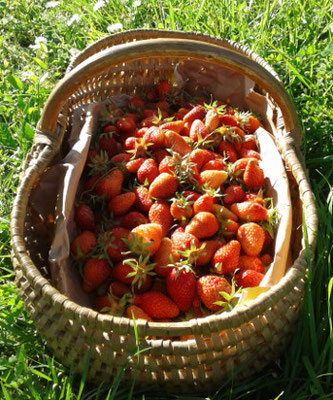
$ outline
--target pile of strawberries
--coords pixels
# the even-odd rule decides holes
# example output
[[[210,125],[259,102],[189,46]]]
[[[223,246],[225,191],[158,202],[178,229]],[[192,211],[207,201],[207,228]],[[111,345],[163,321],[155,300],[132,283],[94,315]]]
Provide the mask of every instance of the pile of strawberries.
[[[220,100],[206,104],[203,100],[185,101],[165,79],[144,96],[131,98],[125,107],[119,108],[112,105],[100,121],[100,133],[95,136],[88,154],[75,209],[75,220],[80,233],[71,244],[72,259],[81,268],[83,291],[93,294],[96,311],[160,322],[186,320],[232,309],[236,304],[242,288],[258,286],[272,260],[272,246],[274,210],[270,199],[265,198],[264,173],[260,166],[260,158],[254,133],[261,123],[250,112],[240,112]]]

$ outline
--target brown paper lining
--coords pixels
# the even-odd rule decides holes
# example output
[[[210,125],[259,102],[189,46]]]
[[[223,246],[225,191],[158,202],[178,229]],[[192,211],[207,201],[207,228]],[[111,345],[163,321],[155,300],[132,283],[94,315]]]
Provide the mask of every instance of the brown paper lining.
[[[91,138],[97,131],[100,114],[105,111],[105,106],[109,101],[121,107],[129,97],[122,94],[110,98],[107,102],[87,105],[77,108],[73,115],[71,123],[71,132],[67,142],[68,152],[64,158],[50,167],[41,177],[39,183],[32,193],[30,200],[30,205],[35,213],[39,215],[42,220],[47,220],[49,214],[54,215],[55,222],[54,229],[54,236],[50,247],[48,259],[51,284],[70,299],[83,306],[91,306],[91,298],[81,289],[81,279],[77,270],[69,261],[70,245],[76,234],[76,230],[73,218],[73,213],[75,198],[86,159]],[[194,60],[186,60],[179,63],[175,69],[175,75],[176,85],[191,95],[202,96],[206,98],[209,93],[213,98],[227,101],[234,106],[241,108],[248,108],[261,115],[266,129],[259,129],[257,135],[261,150],[263,159],[261,164],[268,182],[268,194],[274,198],[274,203],[280,214],[280,221],[275,244],[276,253],[273,264],[267,273],[262,284],[268,287],[278,282],[285,272],[289,247],[291,224],[291,209],[288,182],[280,155],[268,131],[276,134],[276,119],[277,111],[269,101],[267,97],[255,92],[253,82],[245,77],[231,70],[213,64],[198,62]]]

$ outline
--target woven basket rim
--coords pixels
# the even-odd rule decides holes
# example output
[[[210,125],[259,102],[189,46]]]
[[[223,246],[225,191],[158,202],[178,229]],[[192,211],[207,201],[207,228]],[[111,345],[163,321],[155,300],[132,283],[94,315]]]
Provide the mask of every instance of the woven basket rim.
[[[279,282],[248,305],[246,304],[229,312],[207,316],[203,318],[180,322],[161,323],[138,320],[135,324],[139,331],[143,330],[146,334],[163,336],[163,329],[166,329],[176,337],[178,331],[184,332],[188,327],[188,333],[195,331],[210,331],[211,326],[220,330],[238,326],[242,323],[250,320],[270,308],[290,290],[294,287],[295,283],[304,276],[307,266],[305,243],[303,241],[303,247],[293,265]],[[24,218],[23,212],[26,208],[22,206],[22,195],[15,198],[14,203],[11,224],[13,250],[23,270],[32,286],[50,298],[50,302],[58,309],[62,311],[69,311],[74,317],[78,315],[82,322],[85,318],[92,323],[102,323],[113,329],[119,326],[134,330],[134,322],[126,317],[119,317],[99,313],[89,308],[80,306],[67,298],[51,285],[47,279],[43,277],[28,255],[23,239],[20,234],[20,218]],[[293,143],[286,141],[282,144],[286,158],[293,155],[297,158],[299,166],[297,170],[299,180],[301,199],[306,193],[311,191],[302,167],[302,156]],[[311,251],[314,247],[317,219],[311,195],[307,205],[309,209],[309,222],[308,243]],[[34,169],[28,169],[19,189],[31,187],[34,174]],[[161,32],[158,30],[136,30],[135,32],[129,31],[132,35],[136,32]],[[126,37],[126,31],[107,37]],[[239,49],[245,52],[249,50],[243,46],[237,45]],[[98,43],[102,43],[105,37],[86,49],[94,47]],[[15,244],[18,239],[19,247]],[[50,154],[57,151],[53,149]],[[226,40],[228,44],[233,43]],[[28,199],[24,199],[26,204]],[[207,37],[211,36],[201,35]]]

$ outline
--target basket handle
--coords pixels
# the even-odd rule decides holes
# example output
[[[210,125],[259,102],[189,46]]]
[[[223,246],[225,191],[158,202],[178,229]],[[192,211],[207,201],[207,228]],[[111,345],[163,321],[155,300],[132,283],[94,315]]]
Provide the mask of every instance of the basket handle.
[[[251,79],[267,92],[268,92],[280,108],[283,116],[287,133],[295,140],[301,140],[302,134],[294,105],[282,84],[263,66],[246,56],[226,48],[214,44],[182,39],[163,39],[159,38],[128,43],[115,46],[102,51],[90,57],[67,74],[57,85],[51,93],[46,103],[37,127],[40,132],[53,137],[56,130],[58,117],[68,98],[87,80],[107,70],[112,66],[139,59],[153,57],[187,57],[208,62],[213,62],[238,72]]]

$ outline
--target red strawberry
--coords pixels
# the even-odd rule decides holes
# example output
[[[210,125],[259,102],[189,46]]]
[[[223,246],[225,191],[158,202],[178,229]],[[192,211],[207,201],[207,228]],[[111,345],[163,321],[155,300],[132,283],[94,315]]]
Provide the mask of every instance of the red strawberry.
[[[135,193],[131,192],[127,192],[116,196],[113,198],[111,200],[108,204],[108,211],[113,213],[114,216],[117,216],[125,214],[131,208],[134,203],[136,198]]]
[[[233,163],[237,161],[237,153],[233,145],[230,143],[226,141],[223,141],[219,144],[218,151],[223,157],[227,159],[227,161]]]
[[[240,243],[236,240],[232,240],[217,250],[212,259],[212,266],[217,273],[222,274],[228,274],[233,273],[238,266],[239,258],[241,247]]]
[[[154,202],[149,211],[149,219],[151,223],[154,223],[159,224],[162,230],[162,235],[163,237],[167,236],[168,233],[172,225],[173,219],[171,214],[169,205],[164,201],[163,200],[159,200],[159,201]]]
[[[108,295],[104,295],[102,296],[97,296],[95,300],[94,305],[95,310],[96,310],[101,313],[105,313],[112,309],[112,304]]]
[[[126,163],[126,170],[131,173],[137,173],[138,170],[146,159],[144,158],[136,158],[138,159],[130,160],[130,161]]]
[[[235,274],[235,282],[238,287],[242,287],[244,288],[251,287],[255,287],[259,286],[264,276],[265,275],[261,273],[253,270],[246,270],[244,271],[239,271],[239,272]]]
[[[229,237],[235,235],[240,225],[236,222],[230,219],[222,219],[221,224],[220,222],[221,228],[221,233],[222,233],[224,237]]]
[[[118,120],[116,124],[120,132],[126,132],[124,133],[133,132],[135,128],[135,122],[133,118],[129,117],[123,117]]]
[[[199,140],[199,136],[201,139],[205,139],[208,135],[209,133],[207,128],[205,125],[201,120],[197,119],[195,120],[194,120],[191,126],[189,136],[194,142],[197,142]]]
[[[241,148],[239,152],[239,154],[241,158],[256,158],[257,160],[261,160],[260,152],[259,154],[257,151],[249,149]]]
[[[159,165],[163,159],[167,156],[169,156],[169,153],[164,149],[158,149],[153,152],[153,158],[154,158],[156,163]]]
[[[89,258],[85,263],[83,269],[83,289],[85,292],[89,292],[95,289],[101,284],[109,277],[111,273],[111,269],[106,259]]]
[[[213,197],[207,194],[201,196],[194,202],[193,209],[195,214],[197,214],[204,211],[207,212],[212,212],[213,209],[214,199]]]
[[[145,212],[149,211],[150,207],[152,206],[153,202],[152,198],[150,197],[149,190],[145,187],[143,186],[139,186],[132,191],[136,194],[135,207],[141,211]]]
[[[225,164],[223,161],[219,160],[211,160],[204,164],[201,170],[201,172],[208,170],[217,170],[221,171],[225,170]]]
[[[183,121],[186,122],[193,123],[193,121],[197,119],[202,120],[205,116],[206,112],[205,108],[201,105],[198,105],[191,110],[184,116]]]
[[[160,99],[164,99],[167,94],[170,94],[171,90],[171,86],[169,82],[167,80],[163,80],[161,81],[160,81],[157,87],[157,89],[158,95]]]
[[[245,169],[245,170],[243,178],[244,182],[248,187],[256,189],[260,189],[263,186],[264,182],[264,173],[262,169],[254,162],[250,160]]]
[[[180,257],[179,252],[174,251],[172,242],[168,237],[164,237],[161,242],[160,246],[158,250],[154,255],[153,261],[156,264],[154,269],[157,274],[165,278],[169,273],[173,267],[168,267],[168,264],[172,264],[171,257],[174,263],[175,262],[179,261]]]
[[[152,267],[150,267],[140,260],[132,259],[128,259],[117,263],[112,270],[112,277],[118,281],[123,283],[127,285],[132,285],[134,292],[144,292],[150,289],[152,282],[152,277],[148,274]]]
[[[192,217],[193,213],[193,209],[190,202],[185,198],[185,197],[181,196],[174,199],[170,207],[170,210],[172,217],[180,221],[186,221],[186,219]]]
[[[260,259],[264,265],[265,266],[266,266],[270,265],[273,261],[273,259],[271,255],[269,254],[263,254],[260,258]],[[260,270],[259,272],[261,272]]]
[[[158,111],[158,109],[163,110],[164,110],[168,111],[170,107],[170,104],[165,100],[162,100],[158,101],[155,105],[155,107]]]
[[[184,121],[180,120],[175,120],[177,121],[171,121],[163,123],[160,127],[161,129],[174,131],[175,132],[179,134],[183,130],[184,126]]]
[[[98,144],[100,149],[105,151],[110,159],[112,157],[117,153],[118,148],[117,147],[118,143],[115,139],[114,136],[114,132],[110,131],[110,132],[102,134],[99,140]]]
[[[171,130],[169,130],[165,132],[165,147],[170,148],[175,152],[181,155],[182,156],[191,152],[192,150],[191,146],[190,146],[182,136],[175,132]]]
[[[200,212],[194,216],[186,227],[184,232],[192,234],[199,239],[208,238],[214,235],[218,230],[218,223],[216,218],[213,213],[207,212]]]
[[[155,291],[151,291],[135,296],[134,300],[134,304],[140,306],[150,317],[159,319],[164,318],[176,318],[179,314],[179,309],[175,303],[170,299],[166,296],[159,292]]]
[[[171,175],[166,173],[162,173],[158,176],[157,176],[151,184],[149,189],[149,193],[152,197],[159,198],[166,198],[172,196],[176,191],[178,187],[178,181],[177,177]]]
[[[120,298],[127,294],[131,292],[131,290],[130,286],[118,281],[113,281],[115,282],[111,282],[109,286],[109,292],[114,296],[118,298]]]
[[[184,312],[188,311],[191,308],[194,297],[196,293],[196,279],[192,271],[184,268],[181,269],[177,268],[173,268],[167,277],[167,289],[168,293],[172,299],[176,304],[181,311]]]
[[[117,128],[115,127],[117,126],[111,125],[107,125],[103,130],[104,133],[114,132],[112,133],[117,134],[118,132]]]
[[[199,278],[197,282],[197,292],[201,300],[207,308],[213,311],[218,311],[221,307],[215,303],[218,301],[224,301],[226,300],[220,292],[224,292],[230,294],[232,289],[230,285],[226,279],[222,277],[213,275],[206,275]]]
[[[260,126],[262,126],[259,120],[255,117],[250,115],[249,117],[248,115],[247,121],[244,121],[244,130],[249,133],[251,134],[255,132]]]
[[[128,238],[131,243],[135,246],[137,245],[143,247],[146,252],[150,252],[152,254],[156,253],[160,245],[162,238],[162,230],[161,226],[155,223],[146,224],[140,225],[133,229],[130,234]],[[137,250],[140,252],[140,249]]]
[[[82,230],[88,230],[94,232],[95,230],[95,225],[94,214],[92,210],[89,206],[84,204],[81,204],[76,207],[75,212],[75,220],[76,222]]]
[[[146,159],[138,170],[137,173],[138,181],[142,184],[144,184],[146,180],[148,181],[149,185],[151,184],[158,175],[158,169],[154,160],[150,158],[151,159]]]
[[[132,211],[122,217],[121,221],[121,225],[126,228],[130,230],[134,229],[137,226],[143,224],[149,223],[149,222],[148,218],[141,213],[136,211]]]
[[[147,146],[149,150],[154,150],[165,146],[165,133],[163,130],[156,126],[151,126],[153,127],[148,128],[143,137],[143,144]]]
[[[223,200],[225,204],[230,204],[242,201],[245,195],[245,194],[241,186],[237,185],[230,185],[225,189],[224,194]]]
[[[84,183],[83,187],[83,191],[90,191],[94,189],[96,184],[100,178],[100,176],[98,175],[94,175],[89,177],[88,178]]]
[[[242,150],[243,149],[256,150],[257,148],[257,144],[255,135],[246,135],[244,139],[244,141],[241,145]]]
[[[175,174],[175,169],[176,159],[177,158],[169,156],[164,157],[164,158],[160,163],[158,169],[160,174],[163,173],[167,173],[171,175]]]
[[[218,249],[225,243],[224,241],[216,240],[209,240],[202,242],[200,246],[199,244],[199,249],[204,243],[204,248],[200,251],[199,255],[195,262],[197,266],[201,266],[204,265],[209,264],[213,256]]]
[[[225,171],[210,170],[206,170],[200,173],[200,175],[201,183],[210,189],[217,189],[225,182],[228,177],[228,173]]]
[[[210,109],[207,113],[205,119],[205,126],[206,126],[209,133],[210,133],[216,129],[220,124],[220,116],[217,111],[216,109]]]
[[[220,117],[220,123],[221,125],[232,126],[237,126],[237,122],[235,118],[231,115],[229,114],[225,114],[221,116]]]
[[[106,250],[107,253],[110,258],[115,261],[119,261],[126,256],[121,253],[128,251],[127,247],[122,239],[127,239],[130,230],[120,227],[114,227],[110,231],[100,234],[98,238],[99,245]]]
[[[122,172],[118,169],[113,169],[111,172],[97,182],[95,187],[96,193],[100,196],[104,196],[105,200],[108,201],[112,198],[121,193],[121,189],[124,177]]]
[[[119,153],[111,158],[111,162],[116,165],[119,164],[126,163],[131,160],[132,155],[128,153]]]
[[[138,111],[142,111],[143,110],[145,105],[142,99],[138,97],[134,97],[128,101],[127,106],[130,110]]]
[[[130,319],[133,319],[134,316],[135,320],[142,319],[151,322],[153,321],[152,318],[139,307],[135,305],[131,305],[127,307],[126,312],[126,317]]]
[[[192,247],[190,246],[199,247],[199,241],[197,237],[192,234],[185,232],[184,228],[177,228],[171,236],[171,240],[175,251],[182,251],[186,249],[190,249]]]
[[[157,99],[158,93],[156,88],[151,89],[146,95],[146,98],[148,102],[153,102]]]
[[[264,273],[265,269],[264,265],[261,259],[255,256],[250,256],[246,255],[244,256],[240,256],[239,259],[239,263],[238,265],[239,269],[243,271],[248,270],[253,270],[262,273]]]
[[[251,160],[257,163],[258,163],[258,160],[255,158],[241,158],[234,163],[232,167],[232,176],[242,178],[244,174],[245,169],[249,161]]]
[[[232,204],[230,208],[233,213],[243,220],[246,221],[254,222],[259,221],[267,221],[268,219],[268,213],[267,209],[260,204],[256,202],[251,201],[247,201],[245,202]]]
[[[243,250],[247,255],[252,256],[257,256],[262,250],[265,238],[265,234],[263,230],[260,225],[255,223],[252,222],[241,225],[237,232],[237,238],[241,244]]]
[[[195,202],[201,195],[198,193],[191,191],[184,191],[183,193],[183,197],[187,199],[188,201]]]
[[[219,157],[216,153],[213,152],[206,149],[197,149],[192,151],[189,157],[189,160],[191,163],[195,163],[199,171],[208,161],[214,160]]]
[[[84,231],[74,239],[71,245],[71,251],[73,255],[78,256],[85,256],[89,254],[93,249],[96,245],[97,243],[95,234],[90,231]]]

